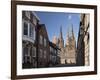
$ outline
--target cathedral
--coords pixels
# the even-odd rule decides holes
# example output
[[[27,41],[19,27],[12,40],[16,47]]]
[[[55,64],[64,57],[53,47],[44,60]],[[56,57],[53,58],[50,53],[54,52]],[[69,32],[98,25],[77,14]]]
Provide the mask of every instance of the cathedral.
[[[58,39],[55,35],[53,38],[53,41],[52,42],[58,46],[60,50],[58,54],[59,54],[60,59],[60,63],[63,64],[76,64],[76,42],[73,30],[73,25],[70,25],[72,26],[68,29],[66,37],[66,43],[64,44],[63,34],[62,29],[62,27],[60,27],[60,33]]]

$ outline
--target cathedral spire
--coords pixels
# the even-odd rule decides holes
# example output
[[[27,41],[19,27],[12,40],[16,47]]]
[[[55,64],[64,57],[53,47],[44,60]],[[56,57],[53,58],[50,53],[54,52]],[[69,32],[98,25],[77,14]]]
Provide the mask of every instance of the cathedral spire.
[[[66,45],[69,45],[71,43],[69,42],[73,43],[71,41],[75,42],[75,38],[73,28],[73,24],[70,24],[70,26],[68,28],[66,41]]]
[[[74,34],[73,28],[73,24],[71,24],[72,30],[72,38],[75,39]]]
[[[74,33],[73,28],[73,24],[71,24],[72,30],[71,34],[73,35],[71,36],[73,41],[74,42],[72,42],[74,47],[76,47],[76,43]]]
[[[66,41],[66,45],[69,45],[69,29],[67,29],[67,36]]]
[[[62,25],[60,28],[60,38],[63,39],[63,37],[62,34],[63,36],[62,31]]]
[[[61,25],[60,30],[59,41],[59,47],[62,48],[64,47],[64,43],[62,31],[62,27]]]

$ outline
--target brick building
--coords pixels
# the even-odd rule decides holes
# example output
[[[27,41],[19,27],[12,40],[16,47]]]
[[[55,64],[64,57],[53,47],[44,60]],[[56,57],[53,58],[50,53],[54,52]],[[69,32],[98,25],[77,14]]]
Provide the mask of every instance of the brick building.
[[[46,28],[44,24],[39,24],[38,27],[38,32],[37,30],[38,34],[37,36],[38,46],[38,67],[49,67],[50,55],[49,42],[49,40]]]
[[[26,68],[37,67],[36,54],[36,47],[37,49],[36,42],[36,30],[37,24],[39,21],[39,19],[34,12],[28,11],[23,11],[22,14],[22,48],[23,50],[22,51],[23,55],[22,53],[23,59],[22,57],[23,68]]]

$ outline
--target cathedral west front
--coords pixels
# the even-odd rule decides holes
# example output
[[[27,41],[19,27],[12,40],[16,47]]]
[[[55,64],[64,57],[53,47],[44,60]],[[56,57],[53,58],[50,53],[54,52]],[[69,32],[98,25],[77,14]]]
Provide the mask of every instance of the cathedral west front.
[[[73,29],[73,25],[71,25],[71,26],[68,30],[66,36],[66,41],[64,44],[63,34],[62,27],[60,27],[60,33],[58,39],[55,35],[53,38],[53,41],[52,42],[58,46],[60,50],[59,53],[60,60],[60,64],[76,64],[76,42]]]

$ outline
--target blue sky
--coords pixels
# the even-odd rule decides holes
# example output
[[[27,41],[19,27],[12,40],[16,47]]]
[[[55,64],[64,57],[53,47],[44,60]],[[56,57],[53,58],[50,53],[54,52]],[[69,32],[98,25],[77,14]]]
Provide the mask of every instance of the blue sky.
[[[73,25],[73,29],[75,36],[76,40],[78,35],[79,29],[80,15],[79,13],[68,13],[54,12],[39,12],[37,11],[36,13],[37,15],[40,19],[40,23],[45,24],[46,25],[47,33],[48,31],[49,40],[52,41],[53,37],[54,36],[55,36],[59,37],[60,31],[60,27],[62,26],[63,37],[64,39],[64,45],[66,41],[66,37],[67,35],[68,29],[71,25],[72,24]]]

